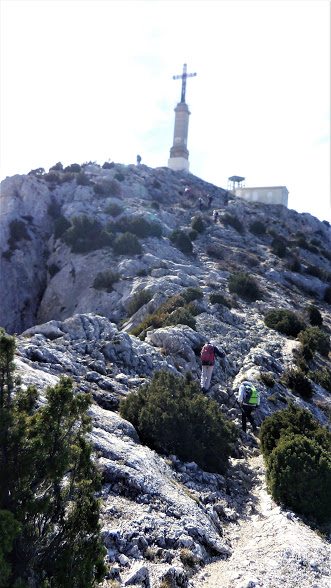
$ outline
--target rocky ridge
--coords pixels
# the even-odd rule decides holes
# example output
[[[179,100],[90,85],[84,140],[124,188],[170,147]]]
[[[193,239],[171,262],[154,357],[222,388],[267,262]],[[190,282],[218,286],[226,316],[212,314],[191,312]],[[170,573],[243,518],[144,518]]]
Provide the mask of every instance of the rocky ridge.
[[[257,438],[241,433],[227,477],[201,471],[194,462],[183,464],[175,456],[161,457],[140,443],[135,429],[117,414],[119,400],[148,381],[155,369],[168,369],[181,376],[188,369],[198,381],[200,373],[198,351],[205,340],[213,337],[226,352],[226,359],[215,367],[210,395],[217,400],[227,417],[239,424],[239,414],[235,399],[238,382],[244,376],[258,382],[262,397],[258,423],[289,399],[310,409],[323,425],[330,425],[325,407],[331,405],[330,393],[313,382],[313,402],[309,404],[284,387],[279,377],[291,366],[298,341],[266,328],[262,318],[272,307],[301,311],[309,302],[319,306],[325,330],[331,331],[329,305],[324,299],[329,284],[326,277],[331,265],[325,252],[331,249],[331,231],[328,224],[279,206],[249,204],[193,176],[163,168],[152,170],[144,166],[114,166],[106,170],[92,163],[83,168],[90,185],[77,185],[77,176],[61,184],[62,170],[51,181],[47,174],[9,177],[1,184],[1,298],[0,323],[9,333],[18,332],[16,367],[25,385],[36,383],[41,393],[63,374],[73,377],[77,391],[92,391],[94,402],[90,410],[94,425],[91,438],[96,450],[96,463],[103,473],[102,524],[111,570],[105,586],[135,584],[156,587],[165,581],[174,586],[312,586],[327,587],[330,546],[293,515],[276,506],[267,494]],[[110,219],[106,209],[111,202],[123,207],[122,216],[143,216],[162,225],[162,238],[142,238],[143,252],[135,256],[115,255],[110,247],[74,255],[61,239],[54,239],[54,220],[61,214],[68,219],[85,214],[104,225]],[[182,324],[147,330],[142,340],[129,332],[165,300],[191,286],[202,288],[204,296],[196,320],[196,330]],[[227,280],[231,271],[245,270],[257,280],[263,298],[249,304],[240,298],[232,299],[232,308],[209,302],[209,294],[216,292],[229,297]],[[173,229],[189,230],[192,219],[200,213],[206,228],[193,243],[193,255],[186,255],[174,247],[167,237]],[[223,215],[235,216],[241,222],[242,232],[225,223],[214,225],[209,209],[198,211],[197,198],[211,193],[214,207]],[[110,268],[121,275],[110,292],[96,290],[93,285],[96,274]],[[141,289],[149,289],[153,298],[128,318],[126,307]],[[289,244],[285,260],[271,252],[275,234]],[[116,196],[97,196],[93,186],[111,182]],[[261,371],[273,373],[276,381],[273,389],[258,381]],[[258,220],[270,229],[258,236],[249,231],[251,223]],[[289,271],[289,260],[299,258],[302,271]],[[183,194],[186,184],[193,190],[190,200]],[[13,235],[12,222],[20,220],[19,232]],[[331,366],[329,359],[318,357],[319,364]],[[314,275],[304,270],[313,266],[321,270]],[[259,540],[252,545],[251,537],[258,534]],[[197,570],[216,558],[218,562]]]

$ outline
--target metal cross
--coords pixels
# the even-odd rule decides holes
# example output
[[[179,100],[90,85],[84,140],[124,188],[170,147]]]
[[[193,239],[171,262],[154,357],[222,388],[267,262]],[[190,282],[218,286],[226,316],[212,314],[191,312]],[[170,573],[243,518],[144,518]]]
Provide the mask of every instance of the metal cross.
[[[182,103],[185,103],[186,82],[187,77],[193,77],[197,75],[196,73],[191,74],[187,74],[187,64],[184,64],[183,67],[183,72],[181,75],[173,76],[173,79],[182,79],[182,83],[181,100]]]

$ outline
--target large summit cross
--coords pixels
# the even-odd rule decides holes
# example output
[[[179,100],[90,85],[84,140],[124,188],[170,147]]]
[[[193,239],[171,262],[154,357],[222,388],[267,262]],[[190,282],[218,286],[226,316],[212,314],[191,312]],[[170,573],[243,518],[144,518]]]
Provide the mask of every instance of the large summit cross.
[[[181,75],[173,76],[173,79],[182,79],[182,84],[181,99],[181,103],[185,103],[186,83],[187,76],[188,77],[193,77],[197,75],[196,73],[188,74],[187,71],[187,64],[184,64],[183,67],[183,72]]]

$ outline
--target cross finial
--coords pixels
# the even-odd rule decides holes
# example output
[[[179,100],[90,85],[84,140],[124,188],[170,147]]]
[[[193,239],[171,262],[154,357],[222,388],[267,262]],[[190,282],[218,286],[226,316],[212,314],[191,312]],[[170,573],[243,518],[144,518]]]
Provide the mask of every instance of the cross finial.
[[[173,76],[173,79],[182,79],[182,83],[181,100],[182,103],[185,103],[186,82],[187,77],[193,77],[197,75],[196,73],[188,74],[187,73],[187,64],[184,64],[183,67],[183,72],[181,75]]]

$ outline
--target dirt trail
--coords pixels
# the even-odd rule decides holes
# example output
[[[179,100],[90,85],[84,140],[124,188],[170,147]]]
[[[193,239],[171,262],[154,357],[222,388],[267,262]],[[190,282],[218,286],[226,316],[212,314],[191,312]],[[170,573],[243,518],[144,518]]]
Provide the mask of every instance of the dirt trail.
[[[244,588],[257,587],[278,588],[282,586],[300,588],[331,588],[331,546],[303,523],[292,513],[286,512],[276,505],[266,490],[265,475],[265,468],[262,455],[246,459],[247,465],[255,475],[255,482],[250,494],[249,508],[242,508],[237,521],[227,522],[224,526],[224,535],[228,540],[234,553],[229,559],[214,561],[203,568],[191,581],[193,588]]]

